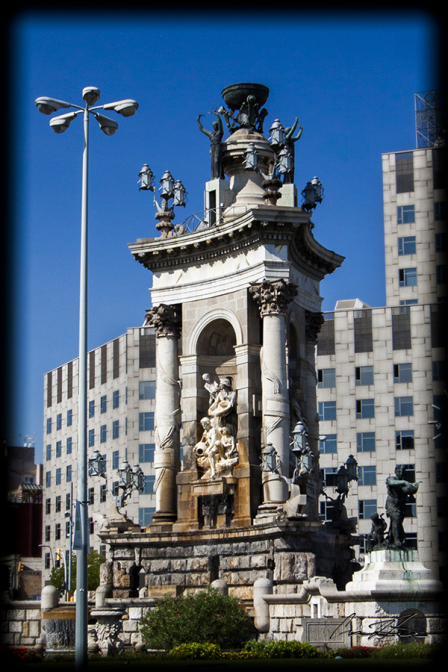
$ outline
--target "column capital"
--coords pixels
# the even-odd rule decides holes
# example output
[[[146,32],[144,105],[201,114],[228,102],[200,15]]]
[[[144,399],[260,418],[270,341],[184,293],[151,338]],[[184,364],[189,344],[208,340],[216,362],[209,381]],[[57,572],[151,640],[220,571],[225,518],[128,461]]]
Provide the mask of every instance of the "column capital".
[[[317,343],[317,338],[322,326],[325,320],[322,312],[313,312],[305,310],[305,324],[306,336],[307,340],[315,344]]]
[[[171,336],[180,337],[182,320],[181,315],[181,305],[172,305],[160,304],[160,305],[146,310],[145,324],[156,329],[156,337]]]
[[[283,279],[271,281],[266,279],[258,283],[251,283],[249,291],[259,306],[261,317],[271,315],[286,314],[289,303],[294,299],[298,292],[297,285],[292,282]]]

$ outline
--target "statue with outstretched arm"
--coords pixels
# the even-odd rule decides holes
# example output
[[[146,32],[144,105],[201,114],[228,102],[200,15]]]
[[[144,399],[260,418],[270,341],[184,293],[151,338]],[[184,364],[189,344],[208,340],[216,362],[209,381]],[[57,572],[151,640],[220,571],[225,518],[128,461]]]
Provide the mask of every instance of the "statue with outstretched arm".
[[[214,112],[218,120],[212,123],[213,131],[209,131],[204,128],[200,120],[203,115],[199,115],[197,118],[199,128],[203,133],[209,137],[210,141],[211,169],[211,179],[224,178],[222,163],[222,140],[224,132],[222,121],[218,113]]]

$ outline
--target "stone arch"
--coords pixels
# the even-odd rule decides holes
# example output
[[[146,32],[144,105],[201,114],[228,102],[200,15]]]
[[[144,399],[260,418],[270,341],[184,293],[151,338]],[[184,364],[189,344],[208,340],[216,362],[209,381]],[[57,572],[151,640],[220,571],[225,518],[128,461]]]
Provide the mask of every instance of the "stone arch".
[[[227,309],[216,309],[202,316],[195,324],[189,336],[187,343],[187,350],[186,355],[196,355],[198,351],[198,344],[201,337],[205,334],[204,338],[208,337],[206,328],[214,322],[219,322],[221,327],[225,329],[223,322],[228,322],[233,329],[235,341],[235,345],[241,345],[243,342],[243,334],[240,322],[234,313]],[[213,326],[210,327],[210,335],[213,334]],[[226,348],[226,345],[223,340],[220,345]]]

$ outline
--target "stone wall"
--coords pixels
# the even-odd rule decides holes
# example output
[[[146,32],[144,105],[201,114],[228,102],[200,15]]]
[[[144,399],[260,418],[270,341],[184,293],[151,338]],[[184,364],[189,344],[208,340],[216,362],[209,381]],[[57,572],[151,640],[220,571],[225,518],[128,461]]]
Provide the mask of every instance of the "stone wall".
[[[41,605],[40,601],[11,601],[3,600],[1,611],[1,643],[5,646],[14,646],[33,647],[39,642],[41,634]]]

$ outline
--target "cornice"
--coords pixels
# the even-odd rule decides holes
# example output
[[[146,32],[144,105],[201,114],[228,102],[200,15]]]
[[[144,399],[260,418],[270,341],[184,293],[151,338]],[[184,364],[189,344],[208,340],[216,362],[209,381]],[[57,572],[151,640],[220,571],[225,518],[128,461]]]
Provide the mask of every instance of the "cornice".
[[[166,238],[154,238],[140,239],[128,245],[135,259],[149,270],[156,273],[168,269],[195,265],[237,253],[242,250],[256,247],[264,244],[287,245],[292,263],[309,276],[319,280],[342,264],[344,257],[326,249],[315,240],[311,230],[313,225],[310,221],[310,214],[301,209],[282,206],[253,206],[243,214],[227,222],[202,230]]]

